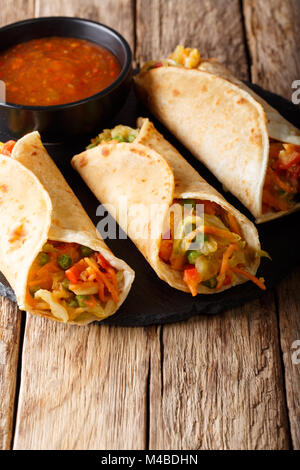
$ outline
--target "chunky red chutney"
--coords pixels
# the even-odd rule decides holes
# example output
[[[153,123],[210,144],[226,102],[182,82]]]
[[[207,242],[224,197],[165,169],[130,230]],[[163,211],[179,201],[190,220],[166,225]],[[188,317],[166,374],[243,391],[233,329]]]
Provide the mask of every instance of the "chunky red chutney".
[[[48,37],[28,41],[17,45],[0,53],[0,79],[6,83],[6,101],[10,103],[33,106],[45,106],[56,105],[73,102],[89,97],[99,92],[111,84],[119,76],[121,68],[117,59],[111,52],[96,44],[85,40],[65,37]]]

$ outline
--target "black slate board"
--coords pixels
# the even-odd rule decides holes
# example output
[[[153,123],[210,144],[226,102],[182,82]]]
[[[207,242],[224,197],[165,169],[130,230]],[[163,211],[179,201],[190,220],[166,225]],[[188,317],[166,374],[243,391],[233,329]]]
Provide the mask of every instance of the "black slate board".
[[[124,304],[114,316],[103,322],[110,325],[133,326],[143,326],[173,322],[187,319],[197,314],[217,314],[232,307],[240,305],[265,293],[250,282],[241,285],[219,294],[198,296],[194,298],[185,293],[175,290],[159,279],[132,242],[128,239],[105,240],[115,254],[126,261],[136,271],[136,278],[130,293]],[[257,275],[266,278],[266,284],[269,289],[273,287],[293,268],[300,264],[299,236],[300,220],[300,213],[296,213],[289,216],[258,226],[262,247],[272,255],[272,262],[263,259]],[[69,163],[73,155],[83,150],[89,141],[88,137],[84,142],[76,142],[51,144],[45,145],[79,199],[96,225],[101,219],[95,215],[99,203]],[[184,148],[142,105],[138,103],[132,91],[126,104],[112,122],[107,122],[105,127],[109,128],[120,123],[134,126],[137,116],[149,116],[159,130],[182,154],[197,171],[211,184],[224,194],[222,187],[213,175]],[[277,108],[281,114],[300,129],[300,108],[281,97],[266,91],[255,85],[249,85],[260,95],[273,106]],[[0,274],[0,294],[15,300],[13,291],[9,288],[6,279]],[[229,193],[225,193],[226,199],[253,221],[251,214]],[[0,140],[4,141],[14,137],[0,132]]]

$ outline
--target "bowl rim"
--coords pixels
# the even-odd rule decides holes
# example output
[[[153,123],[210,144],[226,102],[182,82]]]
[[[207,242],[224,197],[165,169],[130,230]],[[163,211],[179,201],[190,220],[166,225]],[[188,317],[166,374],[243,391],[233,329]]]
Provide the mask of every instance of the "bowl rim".
[[[66,20],[75,23],[85,23],[94,25],[103,30],[107,31],[118,40],[121,42],[125,50],[126,59],[121,71],[117,78],[108,86],[99,92],[80,100],[57,105],[43,106],[33,106],[10,103],[0,101],[0,107],[19,110],[38,111],[57,111],[87,103],[94,100],[105,96],[119,86],[129,73],[132,66],[132,51],[127,41],[119,32],[104,24],[86,18],[65,16],[49,16],[45,17],[31,18],[6,25],[0,28],[0,32],[6,31],[26,24],[30,24],[34,22],[45,22],[51,20],[65,21]],[[61,36],[65,38],[69,36]]]

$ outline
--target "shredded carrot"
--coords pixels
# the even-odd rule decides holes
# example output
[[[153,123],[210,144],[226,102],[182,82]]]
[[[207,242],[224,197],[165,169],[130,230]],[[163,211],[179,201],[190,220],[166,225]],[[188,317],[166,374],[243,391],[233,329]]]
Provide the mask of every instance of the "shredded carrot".
[[[99,287],[98,293],[100,300],[103,302],[107,301],[108,299],[105,295],[104,289],[105,287],[103,282],[101,278],[96,273],[95,276],[96,280],[98,284],[98,289]]]
[[[50,273],[60,272],[61,270],[54,261],[50,261],[50,262],[43,266],[35,272],[35,276],[41,277],[40,276],[45,274]]]
[[[263,290],[266,290],[266,287],[264,283],[264,280],[260,279],[259,279],[247,271],[244,270],[244,269],[236,267],[232,267],[234,268],[231,268],[231,271],[242,275],[249,278],[250,280]]]
[[[50,276],[46,276],[48,277],[38,278],[32,281],[28,282],[28,286],[30,287],[39,286],[45,286],[46,289],[46,286],[50,286],[48,287],[51,288],[53,281],[51,277]]]
[[[242,236],[240,228],[238,223],[236,219],[232,214],[228,212],[227,214],[228,220],[231,230],[232,231],[240,236]]]
[[[200,282],[202,282],[203,277],[197,271],[195,267],[189,267],[184,270],[183,280],[186,284],[191,292],[193,297],[197,295],[198,294],[197,287]]]
[[[228,271],[225,276],[224,280],[223,285],[226,286],[230,285],[232,282],[232,278],[231,273],[232,272]]]
[[[116,291],[118,291],[118,286],[116,274],[115,270],[111,267],[110,263],[99,253],[96,254],[96,259],[99,265],[106,271],[107,275],[107,276],[113,283],[113,285]],[[102,294],[104,298],[104,288]],[[104,287],[103,283],[101,280],[103,287]]]
[[[221,288],[223,284],[225,279],[226,273],[229,269],[229,265],[228,262],[233,252],[238,250],[238,246],[235,244],[230,244],[223,254],[223,256],[220,271],[218,277],[217,289]]]
[[[119,296],[117,291],[114,286],[110,283],[106,275],[99,270],[99,272],[96,272],[96,279],[98,283],[99,287],[99,296],[105,298],[104,287],[108,287],[107,288],[116,304],[119,300]],[[100,292],[101,289],[101,294]]]
[[[70,268],[67,270],[65,272],[66,277],[69,279],[72,284],[76,284],[78,281],[80,275],[87,267],[87,265],[85,261],[84,260],[80,260]]]
[[[97,265],[95,260],[88,258],[83,258],[86,262],[92,269],[95,272],[97,280],[97,282],[99,278],[104,284],[107,288],[108,290],[111,294],[112,298],[116,304],[119,300],[119,295],[117,290],[114,285],[112,285],[106,274],[100,271]]]
[[[159,254],[160,258],[164,261],[168,262],[170,259],[172,253],[173,245],[173,240],[163,239],[162,238],[161,242]]]
[[[278,196],[273,194],[266,188],[264,188],[263,195],[263,202],[265,206],[264,213],[269,210],[270,207],[274,209],[279,211],[283,211],[287,210],[291,207],[291,203],[287,200],[283,199]]]
[[[98,252],[95,256],[98,263],[102,268],[106,270],[106,269],[110,267],[110,265],[108,261],[99,253]]]
[[[273,179],[277,185],[279,187],[285,191],[292,194],[297,192],[297,190],[296,189],[291,187],[290,185],[285,183],[286,182],[282,181],[275,171],[273,171],[271,167],[268,167],[268,172]]]
[[[110,267],[108,268],[107,269],[108,277],[111,279],[116,290],[118,290],[118,284],[115,270],[111,267]]]
[[[93,307],[97,305],[94,295],[90,295],[89,299],[87,300],[85,300],[86,305],[91,306],[89,307]]]
[[[204,206],[205,208],[205,212],[206,214],[215,215],[216,213],[216,204],[214,202],[208,201],[203,201]],[[201,202],[202,204],[202,201]]]
[[[238,246],[236,244],[232,244],[228,246],[223,255],[223,257],[220,270],[220,274],[224,274],[229,268],[228,262],[233,252],[238,250]]]

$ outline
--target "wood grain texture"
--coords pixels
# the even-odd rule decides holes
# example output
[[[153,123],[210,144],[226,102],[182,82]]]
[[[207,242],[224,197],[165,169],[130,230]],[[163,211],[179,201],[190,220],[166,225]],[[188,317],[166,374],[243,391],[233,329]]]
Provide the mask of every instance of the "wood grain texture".
[[[18,21],[24,20],[25,19],[34,17],[35,7],[35,0],[14,0],[13,3],[9,1],[2,1],[0,11],[0,26]]]
[[[132,48],[134,47],[134,0],[71,0],[67,1],[55,0],[36,0],[36,16],[72,16],[86,18],[103,23],[115,29],[123,35],[129,43]]]
[[[147,332],[143,328],[135,329],[115,328],[96,325],[84,327],[66,326],[40,318],[28,316],[23,350],[22,375],[14,449],[144,449],[146,437],[146,394],[149,357],[149,344]]]
[[[300,78],[299,42],[300,34],[300,2],[296,0],[287,0],[283,2],[279,0],[256,1],[244,0],[244,11],[246,22],[246,28],[252,60],[252,77],[253,81],[291,100],[292,90],[291,85],[293,81]],[[299,305],[299,298],[298,291],[300,284],[300,270],[281,283],[277,290],[280,302],[278,310],[280,322],[280,329],[281,345],[284,359],[287,400],[292,437],[292,441],[295,448],[300,448],[299,416],[300,365],[291,364],[290,352],[291,342],[300,338]]]
[[[251,69],[253,82],[258,84],[273,92],[283,95],[290,100],[294,90],[291,87],[293,81],[300,79],[299,41],[300,35],[300,0],[244,0],[244,10],[247,34],[252,65]]]
[[[0,297],[0,450],[5,450],[10,449],[12,438],[15,398],[17,371],[20,340],[21,314],[16,307],[14,303],[4,298]]]
[[[287,449],[289,445],[276,325],[276,315],[271,292],[263,300],[252,302],[243,307],[217,317],[194,319],[183,324],[171,325],[163,327],[161,345],[157,344],[155,353],[151,352],[151,378],[156,377],[151,383],[150,430],[150,449]]]
[[[300,421],[300,292],[299,288],[300,284],[300,270],[298,267],[289,278],[284,280],[280,285],[278,291],[278,309],[280,313],[280,332],[281,346],[283,354],[283,359],[285,367],[285,377],[287,401],[292,438],[293,448],[299,450],[300,448],[300,429],[299,425]]]
[[[136,58],[142,65],[144,61],[166,57],[173,51],[177,44],[199,48],[203,57],[215,57],[228,66],[240,79],[248,79],[248,68],[245,60],[245,46],[243,36],[243,30],[239,0],[182,0],[137,0],[137,43]]]

